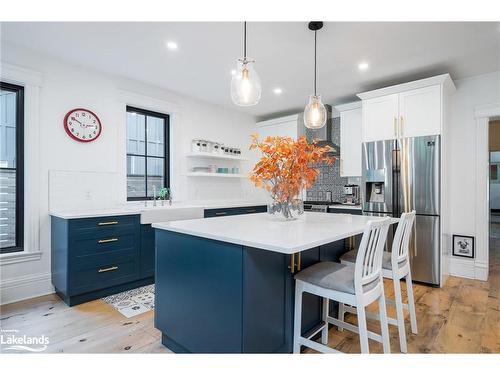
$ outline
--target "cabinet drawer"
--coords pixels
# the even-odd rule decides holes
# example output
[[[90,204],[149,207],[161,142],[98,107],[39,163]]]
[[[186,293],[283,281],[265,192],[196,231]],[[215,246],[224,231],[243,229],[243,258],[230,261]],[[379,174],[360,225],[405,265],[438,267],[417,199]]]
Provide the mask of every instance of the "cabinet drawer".
[[[222,216],[237,215],[254,213],[261,212],[267,212],[267,206],[250,206],[248,207],[234,207],[228,208],[206,209],[204,212],[204,216],[205,218]]]
[[[137,279],[138,265],[134,255],[124,256],[121,251],[118,256],[102,258],[99,256],[91,256],[78,259],[78,264],[72,271],[70,279],[70,294],[75,295],[116,285]]]
[[[119,216],[99,217],[80,219],[76,219],[70,220],[70,230],[76,230],[89,229],[94,230],[98,229],[117,228],[128,225],[133,225],[137,223],[139,219],[139,215],[127,215],[125,216]]]
[[[82,256],[103,254],[119,250],[122,250],[131,248],[136,249],[138,246],[138,239],[134,232],[130,233],[112,233],[98,237],[77,238],[73,238],[70,256],[75,256],[79,257]]]
[[[204,212],[204,216],[205,218],[214,217],[224,216],[235,215],[241,214],[240,208],[236,208],[232,207],[234,208],[226,208],[210,209],[206,209]]]
[[[250,207],[243,207],[240,209],[242,214],[260,213],[267,212],[267,206],[252,206]]]

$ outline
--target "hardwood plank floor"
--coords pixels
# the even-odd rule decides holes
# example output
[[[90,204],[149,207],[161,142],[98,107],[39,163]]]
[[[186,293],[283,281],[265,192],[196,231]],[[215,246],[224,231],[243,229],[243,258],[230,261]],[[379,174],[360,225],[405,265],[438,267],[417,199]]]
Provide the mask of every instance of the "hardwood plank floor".
[[[153,327],[154,312],[149,312],[127,319],[109,305],[99,300],[69,308],[55,295],[48,295],[16,303],[0,306],[0,328],[4,330],[17,329],[19,335],[25,334],[31,336],[45,334],[50,340],[46,353],[168,353],[171,352],[160,344],[161,333]],[[492,237],[490,243],[490,276],[487,282],[450,277],[444,287],[440,289],[418,284],[414,285],[419,332],[417,336],[411,333],[408,319],[406,325],[409,353],[500,353],[500,237]],[[347,353],[360,353],[358,336],[346,331],[340,332],[333,327],[330,331],[330,346]],[[390,325],[391,349],[394,354],[399,352],[398,334],[396,327]],[[376,353],[382,352],[382,345],[370,340],[370,351]],[[379,323],[375,321],[368,321],[369,330],[380,332]],[[393,298],[392,282],[386,282],[387,297]],[[389,315],[396,316],[393,306],[388,306]],[[350,315],[346,320],[355,323],[357,317]],[[374,310],[377,306],[369,307]]]

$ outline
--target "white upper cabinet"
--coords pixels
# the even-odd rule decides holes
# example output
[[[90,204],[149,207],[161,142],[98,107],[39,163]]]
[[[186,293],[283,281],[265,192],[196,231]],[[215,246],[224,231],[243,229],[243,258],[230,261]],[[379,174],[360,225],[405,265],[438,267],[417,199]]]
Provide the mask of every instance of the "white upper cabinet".
[[[431,135],[436,135],[441,133],[441,87],[438,85],[402,92],[399,96],[399,128],[401,137],[411,137]]]
[[[443,75],[380,89],[357,95],[362,99],[362,137],[364,142],[410,137],[442,134],[443,112],[443,99],[445,92],[449,93],[454,90],[454,85],[449,75]]]
[[[336,108],[340,113],[340,173],[341,177],[361,176],[362,135],[362,117],[361,102],[351,103],[346,105],[336,106]]]
[[[295,140],[297,139],[298,135],[298,115],[293,115],[265,121],[259,122],[257,124],[257,133],[259,134],[259,138],[262,139],[268,136],[288,136]]]
[[[365,142],[380,140],[385,140],[397,138],[398,105],[398,94],[392,94],[365,100],[362,102],[362,137]]]

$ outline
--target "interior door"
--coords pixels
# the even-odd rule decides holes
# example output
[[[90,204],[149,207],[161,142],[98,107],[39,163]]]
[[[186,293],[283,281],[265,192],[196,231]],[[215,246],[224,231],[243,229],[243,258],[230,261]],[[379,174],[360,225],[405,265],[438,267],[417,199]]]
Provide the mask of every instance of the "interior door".
[[[399,124],[402,137],[414,137],[430,135],[436,135],[441,133],[441,88],[438,84],[437,86],[431,86],[403,92],[399,94]]]
[[[398,94],[392,94],[375,98],[363,100],[362,107],[362,127],[363,141],[366,142],[393,139],[397,138],[397,126],[399,106]]]

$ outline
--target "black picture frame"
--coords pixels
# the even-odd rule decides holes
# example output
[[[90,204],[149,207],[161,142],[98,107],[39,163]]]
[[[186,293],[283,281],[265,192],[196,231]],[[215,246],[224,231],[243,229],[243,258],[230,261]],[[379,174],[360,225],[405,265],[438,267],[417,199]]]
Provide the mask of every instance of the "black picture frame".
[[[475,237],[473,236],[464,235],[454,234],[452,240],[452,255],[454,256],[466,258],[470,259],[474,259],[475,257]],[[458,238],[471,239],[471,247],[472,245],[471,253],[470,255],[464,254],[462,252],[462,254],[458,252],[455,245],[456,243],[455,239]]]

